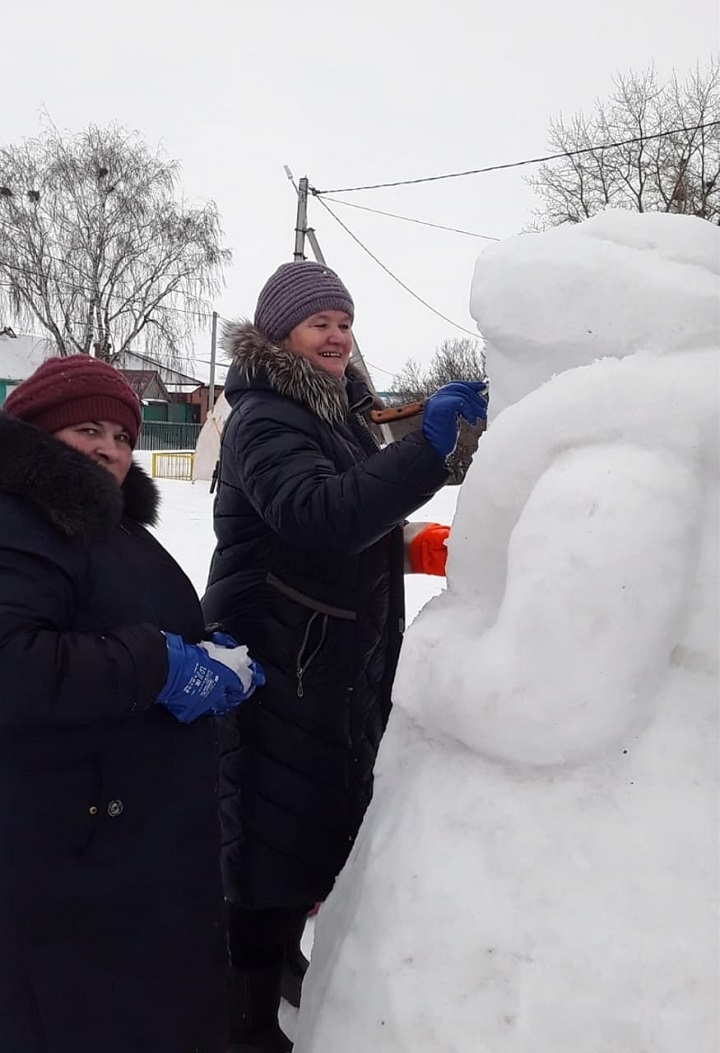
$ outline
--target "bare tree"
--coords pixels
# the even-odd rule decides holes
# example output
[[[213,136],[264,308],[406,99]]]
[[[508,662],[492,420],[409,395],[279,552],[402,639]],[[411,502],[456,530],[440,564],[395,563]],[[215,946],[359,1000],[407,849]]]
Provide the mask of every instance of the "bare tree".
[[[218,212],[213,202],[192,208],[177,196],[178,164],[151,152],[140,137],[117,126],[88,128],[75,136],[64,136],[50,125],[38,138],[0,149],[0,306],[16,325],[42,326],[53,337],[60,355],[92,352],[110,361],[134,344],[171,359],[209,313],[205,298],[216,291],[231,253],[221,248]]]
[[[567,122],[562,116],[551,122],[548,139],[555,152],[568,151],[568,156],[543,165],[526,180],[542,199],[542,206],[535,211],[536,227],[554,226],[565,222],[579,222],[609,206],[637,211],[659,211],[691,214],[717,223],[720,219],[720,62],[712,59],[704,70],[699,68],[682,84],[675,74],[667,83],[659,83],[655,69],[616,77],[615,89],[607,101],[598,101],[592,114],[578,113]],[[599,144],[619,144],[598,149]]]
[[[478,380],[485,376],[485,356],[477,341],[466,337],[447,339],[437,348],[429,365],[424,370],[412,359],[408,360],[400,373],[393,378],[392,387],[395,397],[393,401],[399,403],[425,399],[441,386],[454,380]]]

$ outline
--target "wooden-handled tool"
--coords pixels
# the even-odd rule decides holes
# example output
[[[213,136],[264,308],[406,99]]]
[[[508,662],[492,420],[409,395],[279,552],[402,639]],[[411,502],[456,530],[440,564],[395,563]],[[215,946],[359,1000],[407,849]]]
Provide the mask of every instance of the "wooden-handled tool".
[[[370,416],[373,423],[378,424],[384,424],[414,416],[422,412],[426,400],[410,402],[399,406],[389,407],[382,409],[375,409],[371,411]]]

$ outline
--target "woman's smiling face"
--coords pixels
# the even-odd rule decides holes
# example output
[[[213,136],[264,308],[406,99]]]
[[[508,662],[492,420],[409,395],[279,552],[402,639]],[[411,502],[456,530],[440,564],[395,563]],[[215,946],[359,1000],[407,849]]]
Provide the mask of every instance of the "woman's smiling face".
[[[343,377],[349,360],[352,347],[351,318],[346,312],[335,310],[326,310],[312,315],[294,327],[283,342],[283,347],[291,352],[307,359],[317,368],[338,379]]]

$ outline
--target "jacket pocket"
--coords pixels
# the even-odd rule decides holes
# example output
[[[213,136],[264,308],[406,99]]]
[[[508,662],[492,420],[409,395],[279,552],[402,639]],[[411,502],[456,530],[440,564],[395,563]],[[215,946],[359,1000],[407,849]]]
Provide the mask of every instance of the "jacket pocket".
[[[332,622],[335,620],[341,623],[356,622],[357,616],[356,611],[329,604],[292,587],[269,572],[266,577],[266,582],[271,588],[287,599],[310,612],[303,633],[301,642],[295,660],[295,674],[297,685],[297,697],[302,698],[304,694],[304,678],[313,664],[320,655],[327,642],[332,630]]]
[[[356,611],[331,605],[308,595],[288,585],[269,571],[266,577],[266,583],[282,594],[300,605],[318,613],[343,620],[356,621],[357,617]]]
[[[50,855],[83,855],[89,848],[96,834],[99,808],[102,797],[102,778],[99,765],[94,759],[75,757],[67,764],[56,764],[33,770],[34,787],[28,789],[17,809],[25,834],[22,850],[36,851],[41,844],[43,853]]]

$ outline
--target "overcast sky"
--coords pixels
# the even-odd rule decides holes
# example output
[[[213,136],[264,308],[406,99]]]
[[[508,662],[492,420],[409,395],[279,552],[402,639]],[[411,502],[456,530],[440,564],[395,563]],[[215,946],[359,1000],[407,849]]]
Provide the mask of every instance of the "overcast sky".
[[[613,74],[654,64],[663,75],[705,62],[720,43],[720,8],[715,0],[598,0],[594,5],[573,0],[414,0],[207,0],[195,4],[166,0],[15,2],[2,16],[0,79],[3,101],[2,138],[11,141],[38,134],[43,107],[59,127],[76,131],[89,122],[121,122],[182,163],[182,186],[189,199],[214,198],[234,260],[215,308],[225,317],[251,316],[260,286],[278,264],[292,257],[296,200],[283,165],[322,190],[421,177],[523,159],[545,153],[548,120],[562,111],[569,114],[611,91]],[[356,336],[380,389],[411,355],[425,362],[443,338],[464,334],[423,307],[381,270],[314,199],[308,215],[328,262],[341,274],[356,302]],[[467,304],[473,263],[484,242],[334,205],[330,206],[385,265],[438,311],[474,332]],[[338,196],[363,205],[498,237],[514,234],[528,223],[534,198],[518,170]],[[206,357],[210,336],[198,335],[197,355]]]

